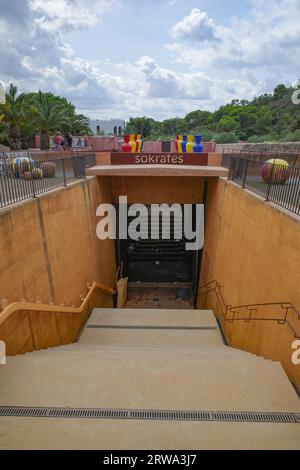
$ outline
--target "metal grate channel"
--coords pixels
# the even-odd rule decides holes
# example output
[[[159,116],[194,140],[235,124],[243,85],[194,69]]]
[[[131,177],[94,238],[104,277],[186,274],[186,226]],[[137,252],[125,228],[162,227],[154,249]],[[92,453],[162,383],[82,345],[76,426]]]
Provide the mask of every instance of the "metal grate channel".
[[[38,418],[83,419],[106,419],[125,420],[180,421],[196,421],[200,422],[207,421],[221,422],[262,423],[283,423],[300,424],[300,413],[274,412],[236,412],[228,411],[224,412],[210,411],[192,411],[170,410],[138,410],[116,409],[70,408],[52,408],[30,407],[22,407],[2,406],[0,409],[0,417]]]
[[[177,331],[181,330],[190,331],[210,331],[219,329],[216,327],[199,327],[177,326],[146,326],[126,325],[87,325],[86,328],[89,329],[112,329],[145,330],[172,330]]]

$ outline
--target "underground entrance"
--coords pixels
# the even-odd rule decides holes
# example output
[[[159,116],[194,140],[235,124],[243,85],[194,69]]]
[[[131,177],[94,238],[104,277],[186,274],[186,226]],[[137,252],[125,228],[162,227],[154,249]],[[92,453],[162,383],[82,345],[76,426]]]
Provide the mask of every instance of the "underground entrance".
[[[135,240],[129,237],[125,240],[117,240],[117,254],[118,264],[123,266],[123,275],[129,279],[128,290],[127,307],[146,308],[194,308],[197,289],[199,265],[202,250],[187,250],[187,244],[192,240],[186,238],[185,225],[186,214],[182,205],[178,205],[178,210],[167,214],[168,209],[158,208],[156,215],[154,207],[147,206],[148,213],[140,216],[140,220],[157,233],[157,240],[150,235],[148,238]],[[194,233],[197,229],[196,205],[191,205],[192,225],[191,229]],[[128,216],[128,229],[134,218],[133,216]],[[169,220],[168,229],[163,223]],[[119,212],[119,205],[116,210]]]

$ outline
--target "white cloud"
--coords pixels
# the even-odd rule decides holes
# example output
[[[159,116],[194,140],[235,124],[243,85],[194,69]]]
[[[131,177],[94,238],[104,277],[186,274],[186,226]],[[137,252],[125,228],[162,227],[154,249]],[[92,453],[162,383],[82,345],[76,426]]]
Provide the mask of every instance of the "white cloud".
[[[171,36],[176,40],[195,40],[199,41],[212,40],[217,39],[217,31],[216,26],[213,20],[209,18],[206,12],[204,12],[197,8],[194,8],[188,15],[172,27],[170,31]]]
[[[161,66],[157,57],[142,56],[131,62],[115,63],[108,61],[90,61],[78,56],[65,42],[63,34],[67,31],[79,30],[91,27],[107,12],[118,4],[118,0],[0,0],[0,78],[6,82],[15,81],[22,90],[48,90],[66,97],[74,102],[82,112],[93,117],[105,117],[147,115],[157,118],[165,118],[183,114],[199,108],[212,110],[236,98],[249,98],[272,89],[280,81],[291,82],[299,78],[300,46],[300,0],[251,0],[253,8],[251,15],[234,19],[226,26],[218,24],[203,11],[194,8],[185,18],[174,25],[169,32],[174,42],[167,46],[178,62],[185,64],[184,70],[173,63]]]
[[[30,7],[40,16],[35,20],[42,29],[51,32],[64,30],[83,29],[93,26],[98,22],[100,16],[104,14],[112,5],[114,2],[107,0],[98,0],[94,1],[88,0],[30,0]]]
[[[252,14],[246,17],[233,19],[230,26],[217,25],[198,10],[194,10],[180,23],[174,26],[170,33],[175,40],[172,44],[167,45],[168,49],[176,53],[178,62],[187,64],[193,68],[204,68],[209,69],[211,73],[216,70],[225,77],[243,69],[252,70],[256,76],[267,79],[271,77],[275,80],[292,80],[299,69],[300,51],[300,0],[252,0]],[[212,27],[204,28],[203,38],[201,38],[200,17]],[[197,38],[202,42],[198,45],[193,42]]]

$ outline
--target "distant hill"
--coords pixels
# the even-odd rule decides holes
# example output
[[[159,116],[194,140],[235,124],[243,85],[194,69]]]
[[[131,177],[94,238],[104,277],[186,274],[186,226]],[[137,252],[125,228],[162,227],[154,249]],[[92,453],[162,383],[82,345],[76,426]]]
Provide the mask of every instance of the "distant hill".
[[[300,105],[293,104],[292,98],[295,88],[279,84],[272,94],[265,94],[255,98],[251,101],[245,100],[235,100],[213,112],[199,110],[191,112],[183,118],[168,119],[161,122],[147,117],[131,118],[126,126],[125,131],[129,133],[136,132],[143,133],[146,138],[155,139],[173,139],[176,134],[201,134],[206,141],[214,139],[218,143],[232,143],[240,141],[257,142],[295,142],[300,141]]]

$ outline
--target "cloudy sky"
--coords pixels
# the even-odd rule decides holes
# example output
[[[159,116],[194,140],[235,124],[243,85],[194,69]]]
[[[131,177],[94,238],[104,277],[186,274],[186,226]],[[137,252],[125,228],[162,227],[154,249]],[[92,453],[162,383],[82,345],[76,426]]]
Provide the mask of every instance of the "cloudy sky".
[[[183,115],[195,109],[213,110],[235,98],[249,98],[262,93],[271,91],[280,82],[291,84],[300,78],[300,0],[17,0],[0,0],[0,78],[6,85],[13,80],[22,91],[48,90],[67,97],[85,114],[95,118],[127,117],[145,115],[160,119]]]

